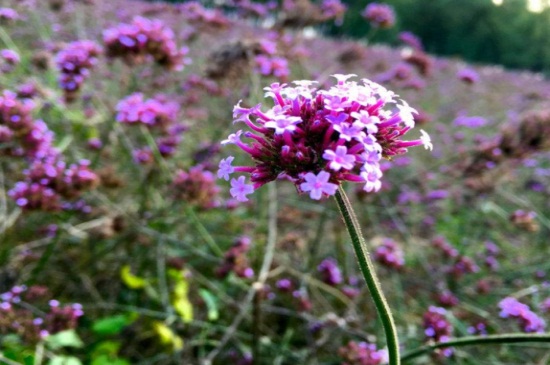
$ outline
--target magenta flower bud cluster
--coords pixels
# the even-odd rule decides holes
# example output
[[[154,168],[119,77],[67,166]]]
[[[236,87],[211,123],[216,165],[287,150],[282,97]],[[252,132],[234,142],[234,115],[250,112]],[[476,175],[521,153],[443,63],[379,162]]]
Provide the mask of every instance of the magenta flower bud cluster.
[[[294,183],[299,192],[309,193],[310,197],[316,200],[335,194],[339,184],[345,180],[363,184],[365,192],[375,192],[380,190],[382,173],[380,163],[381,157],[389,157],[405,153],[408,147],[423,145],[427,148],[432,148],[429,136],[422,130],[420,140],[406,141],[401,139],[414,125],[413,114],[417,112],[403,101],[399,104],[394,100],[396,94],[365,78],[359,83],[347,80],[355,75],[334,75],[338,83],[327,90],[319,90],[313,87],[314,81],[295,81],[293,86],[275,83],[265,88],[266,96],[274,100],[275,105],[265,112],[261,110],[261,104],[248,108],[242,107],[239,102],[233,109],[234,123],[244,123],[251,131],[239,130],[220,143],[235,145],[248,154],[254,162],[254,166],[233,166],[233,155],[223,160],[219,164],[218,177],[230,181],[230,175],[236,172],[250,174],[252,184],[246,183],[245,176],[231,179],[231,195],[239,201],[249,200],[246,196],[263,185],[278,178],[284,178]],[[383,109],[390,104],[396,104],[394,110]]]
[[[220,189],[216,184],[216,179],[213,173],[207,170],[206,171],[202,165],[193,166],[187,171],[178,170],[172,183],[172,191],[176,198],[188,204],[194,205],[202,209],[210,209],[219,206],[218,196]]]
[[[343,361],[342,365],[377,365],[386,364],[388,361],[388,352],[384,349],[378,350],[375,344],[351,341],[345,346],[340,347],[339,354]]]
[[[453,328],[449,321],[446,318],[447,311],[443,308],[434,306],[430,306],[428,310],[423,317],[423,321],[424,333],[427,340],[437,342],[448,342],[452,334]],[[444,348],[439,350],[438,349],[438,354],[447,357],[451,356],[453,352],[452,348]]]
[[[546,325],[546,321],[532,311],[528,305],[520,302],[515,298],[511,297],[507,297],[499,302],[498,307],[501,309],[499,314],[501,318],[516,318],[521,329],[526,333],[539,332],[544,332]]]
[[[65,162],[55,156],[39,160],[35,160],[24,173],[26,177],[24,181],[20,181],[15,184],[14,188],[7,193],[16,203],[20,207],[25,210],[37,210],[52,211],[59,210],[65,207],[64,202],[79,197],[83,191],[91,189],[97,185],[99,180],[98,176],[89,169],[89,161],[83,159],[77,163],[67,166]]]
[[[81,305],[77,303],[63,306],[56,300],[50,300],[46,310],[41,311],[39,315],[23,303],[37,307],[41,305],[47,295],[47,289],[43,287],[29,287],[23,286],[15,286],[5,293],[0,294],[0,335],[16,334],[20,336],[23,341],[30,344],[35,344],[48,335],[57,333],[65,330],[77,328],[78,320],[84,313]]]
[[[387,4],[379,3],[374,3],[367,4],[367,6],[361,14],[365,19],[369,21],[372,26],[378,28],[391,28],[395,23],[395,14],[393,8]]]
[[[222,265],[216,270],[216,274],[221,277],[226,277],[229,273],[234,272],[238,277],[245,278],[252,278],[254,275],[254,271],[250,266],[246,255],[250,249],[251,243],[251,239],[246,236],[236,239],[232,246],[224,255],[224,259]]]
[[[405,263],[404,256],[403,252],[395,241],[391,239],[387,238],[383,240],[382,244],[375,249],[374,256],[375,260],[385,266],[391,268],[399,270],[403,267]]]
[[[329,285],[334,286],[341,284],[343,280],[341,272],[335,259],[331,258],[326,258],[318,265],[317,269],[321,276],[322,281]]]
[[[34,107],[34,103],[27,99],[23,100],[19,100],[16,94],[6,89],[0,96],[0,146],[0,155],[28,157],[27,158],[32,159],[54,153],[52,145],[53,134],[42,120],[35,121],[32,117],[32,112]]]
[[[98,60],[97,58],[102,52],[101,47],[93,41],[87,40],[80,40],[71,43],[56,55],[55,63],[60,73],[59,81],[59,85],[65,93],[65,100],[68,102],[74,101],[76,95],[81,88],[84,82],[90,76],[90,71],[96,64]]]
[[[166,69],[178,71],[183,70],[184,66],[189,63],[187,47],[178,49],[175,39],[174,32],[161,21],[156,19],[152,20],[138,16],[134,18],[131,24],[122,23],[115,27],[105,30],[103,34],[103,39],[106,49],[106,55],[111,58],[121,57],[123,61],[129,65],[141,64],[147,61],[152,60]]]

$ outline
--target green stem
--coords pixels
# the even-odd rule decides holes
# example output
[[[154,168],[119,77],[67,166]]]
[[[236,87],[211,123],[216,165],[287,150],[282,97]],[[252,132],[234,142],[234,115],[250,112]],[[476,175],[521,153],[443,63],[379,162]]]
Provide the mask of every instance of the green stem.
[[[471,345],[480,345],[500,343],[504,344],[509,343],[538,342],[550,342],[550,333],[538,334],[513,333],[511,334],[505,334],[481,336],[469,336],[447,341],[443,343],[438,343],[425,346],[419,348],[406,353],[401,359],[404,363],[412,359],[433,351],[439,348],[457,347]]]
[[[398,336],[393,318],[388,304],[385,298],[379,281],[376,275],[365,240],[362,236],[359,223],[356,217],[350,202],[342,186],[340,186],[335,196],[339,208],[345,223],[347,229],[351,237],[355,253],[357,257],[361,271],[365,280],[379,315],[382,321],[386,336],[389,358],[389,365],[400,365]]]

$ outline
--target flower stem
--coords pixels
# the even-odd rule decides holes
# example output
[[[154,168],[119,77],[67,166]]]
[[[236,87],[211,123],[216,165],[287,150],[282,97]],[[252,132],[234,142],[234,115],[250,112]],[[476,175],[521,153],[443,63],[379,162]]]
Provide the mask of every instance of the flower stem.
[[[361,233],[360,226],[349,200],[342,186],[341,185],[335,195],[336,200],[347,229],[351,237],[355,253],[358,260],[361,271],[380,317],[385,331],[389,357],[389,365],[400,365],[398,336],[393,318],[388,304],[384,296],[381,286],[374,269],[366,243]]]
[[[433,351],[438,348],[444,348],[471,345],[479,345],[499,343],[505,344],[508,343],[536,342],[550,342],[550,333],[538,334],[512,333],[510,334],[489,335],[483,336],[469,336],[429,345],[421,347],[406,353],[401,359],[405,363],[412,359]]]

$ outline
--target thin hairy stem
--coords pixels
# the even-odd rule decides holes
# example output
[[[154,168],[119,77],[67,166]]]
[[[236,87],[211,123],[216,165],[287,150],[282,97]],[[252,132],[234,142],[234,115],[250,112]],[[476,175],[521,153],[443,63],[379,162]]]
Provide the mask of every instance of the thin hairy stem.
[[[390,365],[400,365],[399,346],[397,332],[390,308],[384,296],[381,286],[374,269],[366,243],[361,233],[360,226],[349,200],[342,186],[340,186],[335,196],[339,208],[348,231],[352,240],[354,250],[358,260],[361,271],[374,302],[378,313],[381,319],[386,335]]]

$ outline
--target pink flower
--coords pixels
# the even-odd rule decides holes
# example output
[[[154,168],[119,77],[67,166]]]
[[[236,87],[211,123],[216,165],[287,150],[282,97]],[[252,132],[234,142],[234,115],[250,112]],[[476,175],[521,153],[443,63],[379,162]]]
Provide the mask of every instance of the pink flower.
[[[233,197],[239,201],[243,202],[248,201],[247,195],[253,193],[254,189],[251,184],[246,184],[244,175],[237,178],[239,179],[231,179],[231,186],[230,192]]]
[[[329,163],[329,167],[334,170],[338,171],[342,168],[348,169],[352,169],[355,161],[355,156],[347,154],[347,147],[343,146],[338,146],[335,151],[329,149],[325,150],[324,155],[323,153],[323,158],[331,162]]]
[[[305,182],[300,185],[300,189],[304,192],[310,192],[310,197],[315,200],[320,200],[323,194],[330,195],[334,195],[338,187],[337,185],[329,182],[330,174],[325,171],[320,171],[319,174],[308,173],[304,176]]]
[[[235,171],[233,166],[231,166],[232,161],[234,160],[234,156],[229,156],[229,157],[220,161],[219,165],[219,169],[217,174],[218,178],[222,178],[222,177],[227,181],[229,181],[229,175]]]

